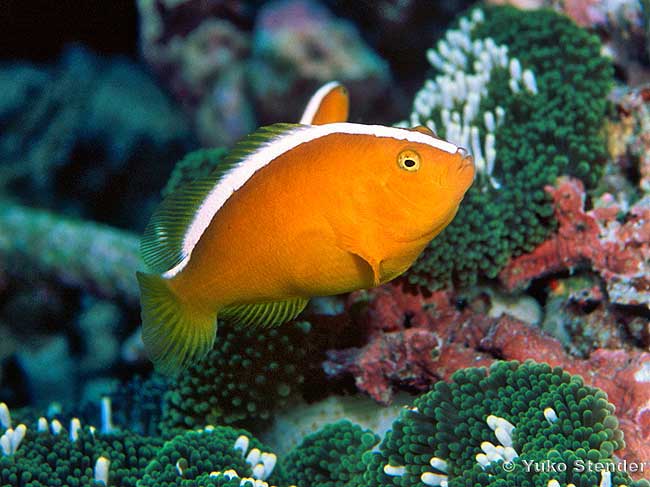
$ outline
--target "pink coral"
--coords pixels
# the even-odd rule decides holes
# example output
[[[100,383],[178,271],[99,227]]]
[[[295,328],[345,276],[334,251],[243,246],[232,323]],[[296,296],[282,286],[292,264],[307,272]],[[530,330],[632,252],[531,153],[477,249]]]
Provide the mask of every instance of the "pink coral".
[[[547,187],[546,191],[553,197],[555,205],[555,215],[559,223],[559,228],[553,236],[529,253],[512,260],[499,274],[500,281],[510,290],[525,286],[530,280],[564,270],[589,265],[600,274],[605,281],[611,301],[621,304],[640,304],[650,302],[650,198],[645,198],[635,204],[627,213],[624,223],[618,221],[622,212],[611,196],[605,196],[601,202],[607,204],[585,212],[585,194],[583,185],[579,180],[566,178],[559,181],[557,187]]]

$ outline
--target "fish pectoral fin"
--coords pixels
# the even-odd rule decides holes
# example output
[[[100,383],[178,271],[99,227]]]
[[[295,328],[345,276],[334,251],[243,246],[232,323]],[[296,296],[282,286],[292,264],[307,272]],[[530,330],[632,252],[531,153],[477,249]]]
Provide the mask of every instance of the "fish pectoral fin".
[[[354,254],[362,258],[368,265],[371,269],[373,274],[373,280],[372,287],[376,287],[380,285],[384,282],[382,275],[381,267],[382,262],[379,260],[368,258],[358,254]]]
[[[219,316],[234,326],[246,326],[269,327],[278,326],[293,319],[299,315],[307,305],[309,300],[305,298],[292,298],[294,299],[254,304],[247,304],[231,306],[225,308],[220,311]]]
[[[337,245],[340,249],[355,255],[360,258],[372,269],[373,279],[372,287],[376,287],[382,284],[383,280],[382,275],[382,259],[371,257],[370,253],[361,249],[368,246],[362,245],[360,241],[349,234],[343,234],[339,233],[337,236]]]

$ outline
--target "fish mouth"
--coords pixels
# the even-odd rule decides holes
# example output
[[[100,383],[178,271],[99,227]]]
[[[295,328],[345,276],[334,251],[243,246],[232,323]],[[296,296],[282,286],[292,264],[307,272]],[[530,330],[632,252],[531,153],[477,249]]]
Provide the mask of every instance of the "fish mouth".
[[[457,154],[461,155],[461,160],[459,168],[462,169],[469,166],[474,166],[473,157],[466,149],[462,147],[458,147],[457,152]]]
[[[464,173],[471,170],[472,176],[472,181],[475,174],[475,167],[473,157],[465,148],[459,147],[457,153],[462,157],[458,165],[457,170],[458,174]]]

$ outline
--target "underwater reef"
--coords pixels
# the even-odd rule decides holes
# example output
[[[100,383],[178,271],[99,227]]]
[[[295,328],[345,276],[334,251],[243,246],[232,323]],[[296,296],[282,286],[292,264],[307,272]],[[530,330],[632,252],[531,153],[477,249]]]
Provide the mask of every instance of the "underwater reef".
[[[160,436],[145,436],[123,429],[112,423],[110,401],[104,400],[101,427],[83,426],[78,418],[71,419],[67,429],[59,420],[40,417],[34,424],[16,423],[5,403],[0,404],[0,421],[4,432],[0,438],[0,480],[15,487],[116,485],[140,487],[151,486],[302,486],[420,485],[439,486],[518,485],[543,486],[555,485],[644,487],[650,485],[646,480],[633,481],[612,456],[625,444],[612,406],[602,391],[584,385],[583,380],[560,369],[531,362],[497,362],[489,368],[469,368],[456,372],[448,383],[440,382],[431,391],[419,397],[395,419],[391,430],[382,441],[371,431],[345,420],[331,424],[308,436],[284,457],[279,457],[245,429],[210,425],[174,435],[165,441]],[[529,466],[547,463],[598,466],[545,472]]]
[[[346,84],[361,107],[368,109],[391,98],[384,96],[394,87],[387,64],[361,37],[355,25],[348,21],[334,16],[325,5],[310,0],[281,0],[263,3],[253,19],[249,8],[237,2],[208,1],[204,2],[191,1],[139,0],[141,31],[141,48],[144,58],[162,78],[171,91],[181,102],[192,119],[200,140],[206,146],[230,145],[259,126],[279,121],[297,120],[308,98],[320,85],[335,79]],[[388,107],[382,106],[381,113],[385,114]]]
[[[0,190],[39,206],[66,212],[70,215],[94,219],[124,228],[143,224],[140,211],[133,212],[133,205],[139,203],[144,213],[155,191],[165,182],[165,174],[183,154],[196,145],[184,117],[150,75],[139,65],[123,57],[102,58],[80,46],[72,46],[65,50],[55,66],[22,62],[0,64],[0,84],[3,94],[0,100]],[[115,186],[120,187],[121,198],[110,198]]]
[[[441,136],[469,148],[475,159],[478,173],[477,181],[467,194],[455,219],[424,253],[408,273],[409,282],[432,289],[442,288],[450,283],[465,286],[474,284],[482,277],[494,278],[512,257],[529,251],[544,239],[555,226],[550,198],[543,189],[560,175],[574,175],[593,187],[602,169],[605,158],[605,139],[602,131],[607,107],[606,96],[613,81],[610,62],[601,55],[598,38],[577,26],[564,16],[545,10],[525,12],[509,7],[474,9],[426,54],[439,75],[428,80],[416,96],[408,125],[426,125]]]
[[[577,487],[650,486],[650,135],[650,26],[645,2],[523,0],[431,3],[425,0],[379,1],[373,7],[334,0],[139,0],[133,4],[135,46],[124,56],[95,52],[73,43],[49,60],[3,59],[0,65],[0,335],[0,485],[4,487],[99,486],[265,487],[484,486]],[[427,128],[472,153],[478,174],[453,221],[427,248],[403,278],[377,288],[313,300],[301,316],[278,328],[241,328],[220,320],[215,345],[204,359],[171,378],[155,372],[142,345],[137,271],[143,268],[138,239],[158,201],[219,168],[235,142],[264,124],[296,121],[316,88],[335,79],[349,89],[352,122]],[[593,468],[551,469],[558,464]]]

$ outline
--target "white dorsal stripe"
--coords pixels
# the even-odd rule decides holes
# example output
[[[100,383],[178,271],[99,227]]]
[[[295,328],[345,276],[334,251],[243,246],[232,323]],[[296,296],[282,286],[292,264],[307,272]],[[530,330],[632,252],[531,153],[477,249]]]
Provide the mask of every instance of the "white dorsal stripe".
[[[335,88],[342,85],[336,81],[332,81],[327,83],[317,90],[315,94],[311,97],[300,120],[299,124],[311,124],[317,111],[326,95]]]
[[[172,278],[182,270],[188,263],[195,246],[215,215],[233,193],[243,186],[255,173],[283,154],[305,143],[333,134],[369,135],[381,138],[390,138],[428,145],[453,155],[459,150],[458,146],[423,133],[402,128],[373,125],[365,125],[345,122],[320,125],[301,125],[289,130],[264,144],[241,161],[221,178],[202,203],[197,212],[185,235],[183,243],[183,260],[173,268],[161,275],[165,278]]]

